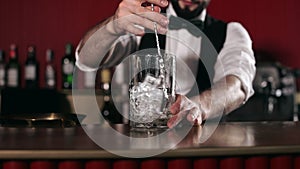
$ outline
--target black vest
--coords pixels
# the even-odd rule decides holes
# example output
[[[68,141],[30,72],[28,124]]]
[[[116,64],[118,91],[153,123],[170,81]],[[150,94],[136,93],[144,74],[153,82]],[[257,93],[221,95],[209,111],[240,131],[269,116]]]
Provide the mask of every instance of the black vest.
[[[198,70],[196,79],[198,87],[198,92],[201,92],[211,87],[211,83],[213,79],[214,71],[214,65],[218,54],[222,48],[225,41],[227,28],[227,23],[221,21],[213,18],[208,15],[207,15],[205,20],[203,32],[208,38],[210,42],[201,41],[201,46],[206,46],[205,48],[207,49],[207,45],[206,43],[211,43],[211,45],[208,45],[215,48],[215,52],[211,52],[212,50],[201,50],[201,58],[202,60],[199,59]],[[151,48],[156,48],[156,44],[155,35],[152,33],[146,33],[142,38],[140,43],[139,50]],[[162,49],[165,49],[165,45],[166,39],[165,35],[159,35],[159,40],[160,44],[159,44]],[[208,61],[204,61],[205,63],[202,62],[203,58]],[[216,56],[212,56],[212,55],[216,55]]]

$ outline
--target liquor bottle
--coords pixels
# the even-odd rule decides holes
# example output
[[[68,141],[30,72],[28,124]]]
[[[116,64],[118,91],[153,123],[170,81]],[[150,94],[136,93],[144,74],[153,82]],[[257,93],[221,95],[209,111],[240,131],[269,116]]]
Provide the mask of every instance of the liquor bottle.
[[[46,88],[51,89],[55,89],[56,87],[56,71],[54,63],[54,54],[53,50],[49,49],[47,49],[46,54],[46,61],[45,78],[45,84]]]
[[[104,119],[108,121],[110,123],[116,124],[118,123],[122,123],[122,115],[120,114],[115,106],[115,105],[111,96],[111,88],[110,90],[111,84],[110,85],[111,79],[111,70],[109,69],[103,69],[101,72],[101,88],[103,92],[103,104],[104,104],[101,112]]]
[[[73,73],[73,71],[75,63],[75,58],[73,54],[73,48],[72,44],[68,43],[65,47],[65,54],[63,58],[62,59],[62,88],[65,89],[72,89]]]
[[[100,87],[102,91],[103,91],[105,95],[110,95],[111,88],[110,90],[111,84],[111,70],[109,69],[102,69],[101,72],[101,87]]]
[[[115,67],[114,74],[113,82],[111,83],[115,84],[114,91],[115,99],[116,97],[115,101],[118,106],[117,106],[120,110],[121,113],[123,117],[123,122],[124,124],[128,124],[129,122],[129,99],[128,94],[129,94],[128,90],[129,84],[125,79],[129,79],[128,75],[129,69],[128,71],[129,65],[129,63],[127,62],[122,62],[117,66]]]
[[[25,64],[25,73],[24,71],[25,84],[26,88],[38,88],[39,86],[39,74],[38,76],[39,65],[38,61],[36,59],[36,51],[34,46],[29,46],[27,52],[27,58]]]
[[[6,82],[7,82],[6,86],[10,88],[16,88],[20,87],[20,64],[18,62],[18,50],[16,45],[14,44],[13,43],[10,47],[9,56],[9,61],[6,68]]]
[[[0,89],[1,89],[5,88],[6,82],[6,74],[5,65],[6,67],[5,59],[5,55],[4,51],[0,49]]]

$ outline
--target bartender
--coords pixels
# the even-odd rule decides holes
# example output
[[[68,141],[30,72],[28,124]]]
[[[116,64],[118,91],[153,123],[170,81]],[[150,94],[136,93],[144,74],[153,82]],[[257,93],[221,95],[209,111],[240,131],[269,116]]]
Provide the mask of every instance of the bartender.
[[[76,57],[76,64],[80,69],[90,71],[96,70],[100,67],[107,67],[114,66],[120,62],[123,58],[138,50],[154,47],[153,35],[145,34],[147,28],[153,30],[153,22],[157,22],[157,31],[164,36],[162,48],[171,51],[188,65],[194,77],[184,74],[185,71],[177,71],[177,81],[181,89],[177,93],[176,101],[171,106],[170,110],[173,115],[168,122],[168,127],[172,128],[184,119],[195,125],[199,125],[207,119],[230,113],[245,103],[253,94],[252,82],[255,75],[255,62],[251,39],[247,31],[240,23],[234,22],[225,23],[212,17],[208,14],[206,9],[209,4],[210,0],[169,0],[128,0],[123,0],[120,3],[114,15],[93,27],[83,38],[77,48]],[[185,29],[170,29],[169,25],[171,17],[173,16],[182,18],[191,22],[197,21],[197,27],[203,31],[211,42],[218,53],[213,68],[214,75],[211,84],[205,73],[199,57],[203,51],[201,51],[201,39]],[[199,90],[199,94],[191,97],[186,97],[194,86],[193,79],[196,79]],[[180,70],[182,65],[177,65],[177,70]],[[155,4],[153,8],[146,4]],[[173,39],[180,39],[181,43]]]

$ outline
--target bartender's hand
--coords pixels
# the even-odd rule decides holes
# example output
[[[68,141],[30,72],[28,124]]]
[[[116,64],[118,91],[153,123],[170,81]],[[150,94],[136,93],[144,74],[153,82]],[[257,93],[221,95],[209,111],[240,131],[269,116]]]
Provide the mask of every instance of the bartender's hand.
[[[115,32],[119,34],[122,34],[127,32],[132,33],[136,35],[142,35],[144,34],[144,30],[135,26],[136,25],[137,25],[153,30],[154,28],[153,22],[157,22],[157,27],[158,33],[163,34],[165,34],[167,30],[168,21],[167,17],[159,13],[161,11],[161,7],[167,7],[168,3],[168,0],[123,0],[119,5],[117,10],[114,16],[115,21]],[[141,5],[146,3],[149,4],[153,3],[155,5],[154,10],[152,13],[151,6],[147,5],[149,6]],[[130,17],[125,17],[125,16],[129,16]]]
[[[199,104],[197,104],[193,101],[189,99],[185,96],[181,95],[177,95],[175,103],[172,104],[170,108],[170,112],[174,115],[169,119],[168,123],[168,127],[171,128],[172,128],[177,125],[185,118],[192,124],[195,125],[200,125],[203,121],[205,117],[205,113],[202,109]]]

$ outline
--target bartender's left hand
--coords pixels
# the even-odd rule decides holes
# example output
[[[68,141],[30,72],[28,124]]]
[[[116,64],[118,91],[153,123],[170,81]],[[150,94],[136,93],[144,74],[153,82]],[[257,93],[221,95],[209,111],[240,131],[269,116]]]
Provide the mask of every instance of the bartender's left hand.
[[[177,125],[185,118],[192,124],[196,125],[200,125],[203,121],[205,117],[205,112],[201,109],[200,105],[189,99],[185,96],[181,95],[177,95],[175,103],[172,104],[170,108],[170,112],[171,112],[173,116],[169,119],[168,123],[168,127],[171,128],[172,128]]]

